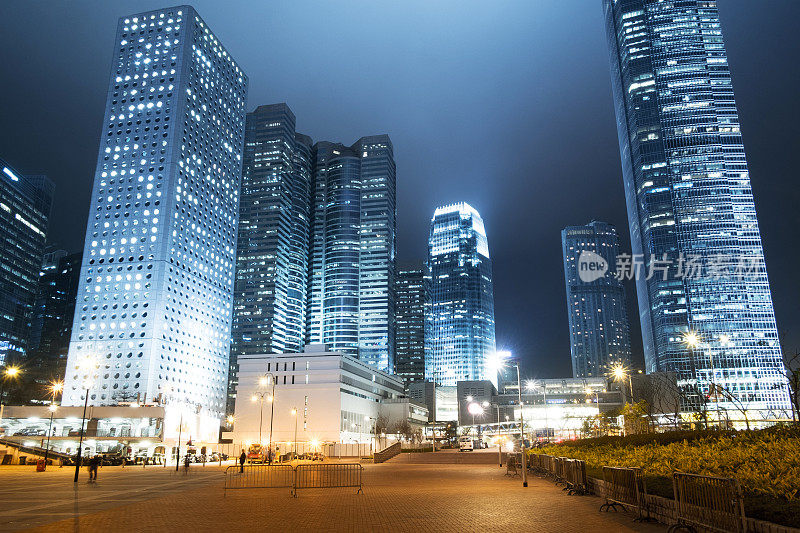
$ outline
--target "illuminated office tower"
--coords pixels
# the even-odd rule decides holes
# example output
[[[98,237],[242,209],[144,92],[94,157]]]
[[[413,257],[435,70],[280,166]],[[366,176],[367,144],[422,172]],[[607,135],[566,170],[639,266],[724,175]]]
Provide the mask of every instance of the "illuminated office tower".
[[[431,223],[428,250],[428,268],[430,275],[430,302],[425,320],[425,379],[438,384],[452,386],[458,381],[491,380],[497,387],[497,371],[489,366],[495,351],[495,331],[492,272],[487,239],[482,219],[476,210],[466,203],[458,203],[436,208]]]
[[[253,112],[247,114],[241,192],[230,366],[228,412],[233,412],[237,381],[237,356],[245,354],[300,352],[304,346],[305,336],[311,180],[311,139],[295,132],[295,116],[285,103],[260,106]]]
[[[129,401],[156,401],[215,419],[225,410],[247,84],[247,77],[192,7],[180,6],[120,18],[118,25],[97,166],[91,199],[76,310],[68,358],[64,398],[64,405],[82,405],[88,391],[89,405],[106,405]]]
[[[616,278],[614,269],[619,251],[619,242],[615,228],[609,224],[594,221],[587,225],[566,227],[561,233],[570,334],[570,344],[573,374],[575,378],[607,376],[613,367],[620,364],[630,369],[631,358],[630,335],[625,300],[625,291],[621,280]],[[601,262],[610,267],[603,275],[593,275],[592,261]]]
[[[0,158],[0,240],[2,247],[0,258],[0,366],[17,362],[26,355],[32,320],[38,280],[44,254],[49,219],[53,200],[54,184],[45,176],[28,176],[15,169]]]
[[[694,411],[711,401],[708,410],[724,410],[733,419],[741,406],[761,418],[791,417],[773,306],[731,78],[717,7],[713,0],[603,0],[610,55],[610,65],[633,254],[665,261],[671,265],[666,277],[661,273],[636,278],[647,372],[675,371],[686,395],[684,405]]]
[[[395,373],[404,379],[406,384],[417,381],[424,381],[425,366],[424,351],[424,326],[426,298],[429,281],[425,275],[424,266],[413,268],[399,268],[396,277],[396,318],[395,322],[396,338]]]
[[[393,320],[395,303],[394,292],[396,221],[396,178],[392,144],[387,134],[360,138],[352,147],[324,141],[314,144],[314,181],[312,191],[312,223],[307,343],[324,343],[333,351],[354,356],[385,371],[394,369],[395,334]]]

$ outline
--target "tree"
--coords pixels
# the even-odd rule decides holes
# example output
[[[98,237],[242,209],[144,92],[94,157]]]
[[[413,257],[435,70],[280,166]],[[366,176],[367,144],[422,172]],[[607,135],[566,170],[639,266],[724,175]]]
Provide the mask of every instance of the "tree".
[[[796,352],[793,356],[784,357],[785,374],[787,379],[791,404],[792,404],[792,419],[794,423],[798,423],[798,416],[800,416],[800,352]]]

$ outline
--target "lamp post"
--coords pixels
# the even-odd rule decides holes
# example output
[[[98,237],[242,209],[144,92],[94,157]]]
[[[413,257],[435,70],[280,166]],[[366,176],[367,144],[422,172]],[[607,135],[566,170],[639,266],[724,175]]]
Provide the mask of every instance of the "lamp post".
[[[263,417],[263,405],[265,398],[268,398],[268,392],[256,392],[250,397],[252,402],[259,401],[260,405],[259,433],[259,438],[258,442],[263,445],[262,433]]]
[[[292,416],[296,417],[295,418],[295,427],[294,438],[293,455],[293,459],[296,459],[297,455],[296,450],[297,452],[297,424],[298,422],[297,409],[295,406],[291,411]]]
[[[50,439],[52,432],[52,427],[54,414],[57,409],[55,402],[55,398],[56,394],[63,391],[63,382],[54,382],[50,387],[52,395],[51,403],[48,408],[50,411],[50,418],[48,431],[47,442],[45,450],[44,465],[45,469],[46,469],[49,450]]]
[[[20,368],[12,366],[7,366],[0,377],[0,422],[3,417],[4,405],[3,401],[5,392],[4,384],[7,379],[15,379],[20,373]]]
[[[180,459],[180,443],[182,432],[182,415],[183,413],[181,408],[179,423],[179,432],[177,441],[176,462],[176,468],[175,466],[176,473],[179,469]],[[188,454],[188,448],[187,451]]]
[[[365,416],[364,422],[369,432],[370,438],[370,455],[373,455],[373,443],[374,437],[373,438],[372,424],[369,422],[372,420],[370,416]]]
[[[84,435],[84,429],[90,391],[93,385],[92,381],[95,372],[99,366],[95,359],[92,355],[87,354],[79,361],[76,368],[84,377],[83,389],[85,389],[85,400],[81,423],[80,435],[78,451],[76,461],[76,467],[74,477],[74,483],[78,481],[80,467],[82,460],[82,443]]]
[[[76,467],[74,477],[74,482],[77,483],[79,475],[79,470],[81,465],[82,453],[82,443],[84,435],[84,428],[89,395],[91,386],[91,384],[87,382],[85,385],[86,394],[85,401],[81,423],[80,436],[76,462]]]
[[[513,363],[516,368],[518,387],[518,396],[520,408],[520,426],[521,442],[522,462],[522,466],[523,488],[528,486],[525,448],[524,437],[524,426],[523,405],[521,391],[520,373],[518,363]]]
[[[691,369],[696,383],[695,388],[702,405],[702,412],[704,429],[708,429],[707,401],[699,386],[699,382],[695,360],[695,348],[700,344],[700,336],[695,332],[690,330],[684,337],[683,340],[689,350]]]
[[[275,387],[277,380],[275,375],[271,373],[267,373],[261,379],[262,386],[269,385],[271,382],[272,387],[271,391],[271,395],[268,400],[271,404],[270,423],[269,439],[268,443],[268,447],[271,453],[272,447],[273,425],[274,414],[275,394]],[[263,381],[266,380],[266,383]]]

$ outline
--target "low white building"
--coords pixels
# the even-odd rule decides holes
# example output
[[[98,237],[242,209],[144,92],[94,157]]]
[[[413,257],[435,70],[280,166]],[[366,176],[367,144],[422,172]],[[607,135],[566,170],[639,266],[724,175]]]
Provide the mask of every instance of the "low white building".
[[[174,461],[180,439],[180,456],[186,455],[189,441],[197,454],[225,450],[217,444],[219,428],[217,419],[195,409],[153,404],[145,405],[132,404],[116,406],[88,406],[84,417],[84,406],[58,406],[52,413],[47,406],[4,406],[3,417],[0,421],[0,438],[17,445],[32,448],[45,448],[48,444],[48,433],[50,450],[70,455],[76,455],[80,440],[81,426],[83,422],[83,455],[91,455],[97,453],[121,453],[127,456],[145,456],[151,459]],[[0,449],[0,456],[10,452]]]
[[[376,420],[382,415],[381,402],[403,398],[404,388],[402,379],[379,370],[350,356],[327,351],[325,345],[308,345],[302,353],[251,355],[239,355],[238,360],[239,369],[233,430],[229,435],[235,447],[247,448],[252,443],[272,444],[280,454],[291,451],[296,440],[298,452],[317,449],[323,444],[372,443]]]

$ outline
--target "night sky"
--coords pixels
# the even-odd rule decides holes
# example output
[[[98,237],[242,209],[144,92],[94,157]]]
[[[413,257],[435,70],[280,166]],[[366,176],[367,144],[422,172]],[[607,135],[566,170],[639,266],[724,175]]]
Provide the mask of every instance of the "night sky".
[[[390,134],[397,163],[399,260],[405,262],[424,259],[429,220],[436,205],[460,201],[470,202],[485,219],[494,270],[497,345],[522,357],[527,376],[562,377],[571,375],[560,231],[563,227],[601,219],[618,226],[624,252],[630,250],[601,5],[601,0],[341,2],[264,1],[195,1],[194,6],[250,77],[249,111],[262,104],[286,101],[297,116],[297,130],[317,139],[351,143],[363,135]],[[49,242],[74,252],[82,249],[117,18],[168,5],[156,1],[38,2],[4,0],[0,5],[0,155],[23,172],[48,174],[57,184],[57,196]],[[800,251],[800,194],[797,182],[800,165],[800,107],[797,96],[800,79],[799,1],[795,0],[719,0],[720,7],[780,332],[785,335],[785,350],[800,349]],[[635,358],[641,360],[641,341],[633,286],[627,291]]]

